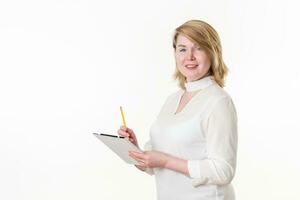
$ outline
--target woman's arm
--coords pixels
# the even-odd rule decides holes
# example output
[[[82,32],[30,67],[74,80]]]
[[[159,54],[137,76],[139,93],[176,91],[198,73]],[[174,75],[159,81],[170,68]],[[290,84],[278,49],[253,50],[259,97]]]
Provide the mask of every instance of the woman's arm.
[[[129,154],[130,156],[139,162],[139,165],[135,165],[140,169],[151,168],[165,168],[179,172],[184,174],[188,176],[189,174],[187,166],[187,160],[181,159],[162,152],[156,151],[144,151],[143,153],[135,152],[130,151]]]
[[[188,167],[190,176],[193,180],[193,185],[196,186],[203,184],[211,184],[224,185],[230,183],[234,176],[235,172],[236,165],[237,145],[238,136],[237,135],[237,117],[235,108],[233,103],[230,97],[223,97],[216,102],[207,119],[205,122],[205,126],[207,126],[206,133],[207,158],[202,160],[188,160]]]

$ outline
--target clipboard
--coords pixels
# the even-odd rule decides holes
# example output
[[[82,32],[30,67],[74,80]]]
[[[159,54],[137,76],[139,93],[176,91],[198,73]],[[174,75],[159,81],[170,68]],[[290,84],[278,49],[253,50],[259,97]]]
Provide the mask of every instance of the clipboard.
[[[100,140],[115,153],[122,159],[127,163],[130,164],[138,165],[138,162],[132,158],[128,155],[128,151],[131,151],[142,152],[138,147],[131,143],[128,139],[123,137],[119,137],[115,135],[106,134],[102,133],[98,134],[99,133],[93,133],[93,135],[97,137]]]

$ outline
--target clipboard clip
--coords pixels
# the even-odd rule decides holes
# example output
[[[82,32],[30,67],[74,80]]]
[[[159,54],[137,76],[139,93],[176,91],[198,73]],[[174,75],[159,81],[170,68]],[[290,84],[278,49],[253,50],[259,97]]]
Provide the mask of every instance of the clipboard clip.
[[[117,138],[121,138],[128,139],[122,136],[113,135],[101,133],[100,132],[100,135],[104,136],[112,137]],[[98,135],[99,135],[99,134],[97,133],[92,133]]]

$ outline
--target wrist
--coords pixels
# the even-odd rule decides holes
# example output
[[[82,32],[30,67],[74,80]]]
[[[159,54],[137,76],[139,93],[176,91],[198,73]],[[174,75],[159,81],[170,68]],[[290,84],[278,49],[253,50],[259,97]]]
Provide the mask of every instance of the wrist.
[[[171,168],[174,158],[172,156],[168,155],[166,155],[165,162],[164,161],[164,166],[163,167],[168,169],[172,169]]]
[[[166,158],[164,168],[175,171],[182,173],[188,176],[189,174],[187,164],[188,166],[188,161],[183,159],[178,158],[168,155]]]

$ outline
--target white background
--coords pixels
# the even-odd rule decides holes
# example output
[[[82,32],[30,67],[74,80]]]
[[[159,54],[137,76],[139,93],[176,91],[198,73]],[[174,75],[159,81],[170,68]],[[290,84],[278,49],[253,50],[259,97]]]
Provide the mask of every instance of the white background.
[[[231,94],[237,108],[239,120],[239,142],[237,171],[233,182],[237,198],[243,200],[266,200],[297,199],[300,178],[299,143],[300,128],[299,123],[300,80],[299,49],[300,28],[297,20],[300,16],[298,3],[286,0],[212,1],[197,0],[191,1],[102,1],[92,0],[28,1],[0,0],[0,7],[0,199],[13,200],[49,200],[114,199],[151,200],[156,198],[154,177],[149,176],[124,163],[91,134],[95,132],[115,133],[122,123],[118,106],[123,106],[127,123],[137,134],[141,146],[148,140],[149,128],[167,96],[178,89],[171,77],[175,68],[172,47],[172,35],[175,28],[190,19],[202,19],[214,26],[221,37],[225,61],[230,69],[225,89]]]

